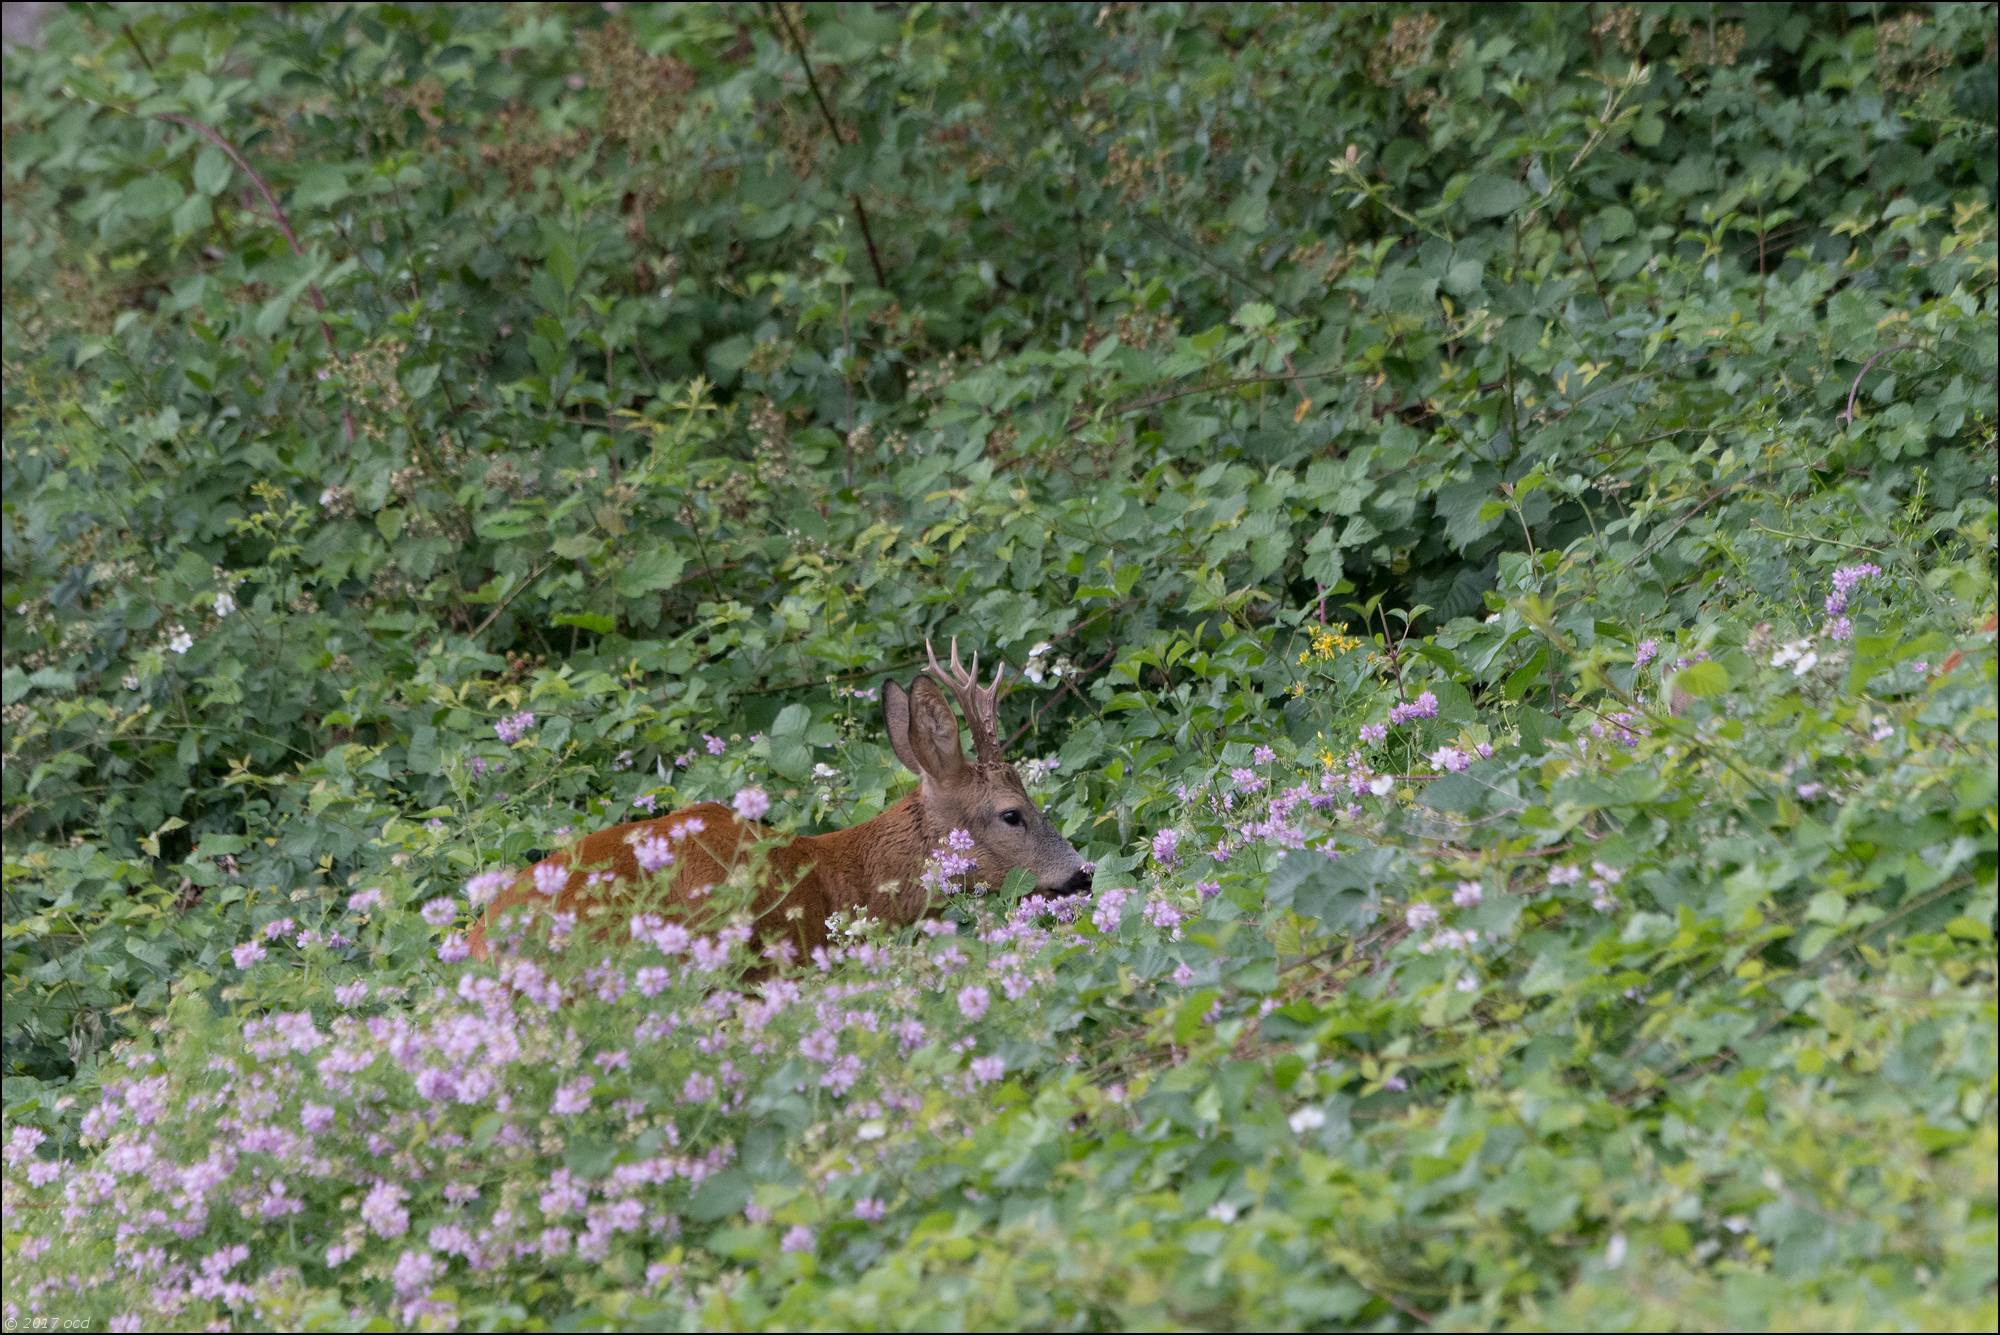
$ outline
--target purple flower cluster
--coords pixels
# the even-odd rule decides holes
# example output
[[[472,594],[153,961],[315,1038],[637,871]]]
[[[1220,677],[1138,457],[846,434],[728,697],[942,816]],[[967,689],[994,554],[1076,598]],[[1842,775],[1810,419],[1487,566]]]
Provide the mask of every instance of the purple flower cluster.
[[[522,711],[494,723],[494,731],[501,742],[511,745],[522,737],[535,725],[536,717],[532,712]]]
[[[488,871],[474,876],[466,882],[465,893],[469,907],[475,912],[483,908],[512,883],[513,875],[511,871],[502,869]]]
[[[1470,757],[1458,747],[1448,745],[1437,748],[1429,757],[1430,763],[1441,770],[1454,773],[1464,771],[1470,764]]]
[[[1389,710],[1388,721],[1390,725],[1400,725],[1414,719],[1436,717],[1439,711],[1438,700],[1433,692],[1425,691],[1414,701],[1394,706]]]
[[[966,887],[965,878],[976,868],[976,859],[971,855],[976,843],[964,829],[954,829],[948,833],[942,846],[932,850],[919,884],[934,898],[956,895]]]
[[[1098,892],[1096,905],[1092,911],[1092,922],[1100,932],[1108,935],[1116,931],[1121,923],[1124,909],[1133,892],[1128,888],[1108,886]]]
[[[1833,589],[1824,602],[1825,612],[1830,617],[1837,617],[1846,611],[1850,595],[1859,584],[1882,573],[1880,567],[1872,563],[1860,563],[1836,569],[1831,578]]]
[[[896,1201],[894,1138],[934,1121],[939,1095],[962,1097],[1001,1082],[1056,951],[1073,947],[1086,914],[1099,934],[1118,933],[1131,907],[1150,929],[1178,939],[1221,884],[1167,885],[1205,845],[1267,868],[1274,854],[1335,853],[1333,833],[1397,785],[1356,750],[1296,782],[1281,769],[1240,769],[1183,796],[1189,811],[1150,839],[1155,883],[1143,891],[1102,881],[1096,895],[1030,895],[1003,911],[981,901],[925,926],[913,945],[855,930],[748,990],[735,971],[755,965],[749,921],[729,916],[719,887],[710,917],[681,922],[639,911],[620,955],[588,957],[589,930],[571,914],[540,913],[550,949],[574,926],[577,944],[554,960],[533,940],[420,996],[355,979],[321,984],[337,1005],[259,1013],[242,1023],[242,1043],[211,1046],[198,1081],[153,1075],[154,1053],[111,1080],[83,1121],[88,1161],[48,1159],[41,1132],[16,1126],[5,1144],[9,1191],[43,1192],[58,1229],[101,1237],[118,1270],[145,1277],[126,1306],[146,1326],[253,1320],[256,1304],[284,1298],[300,1264],[330,1270],[348,1294],[375,1293],[392,1323],[448,1329],[459,1318],[449,1294],[599,1267],[616,1254],[634,1254],[650,1289],[679,1282],[673,1262],[647,1260],[675,1239],[691,1192],[737,1164],[738,1136],[773,1083],[824,1105],[829,1151],[808,1195],[751,1197],[741,1217],[785,1254],[840,1248]],[[1471,954],[1483,943],[1465,922],[1508,886],[1506,871],[1460,881],[1445,902],[1405,906],[1414,949]],[[491,870],[467,880],[463,897],[423,902],[421,918],[439,931],[491,904],[515,874]],[[926,883],[948,893],[976,868],[971,835],[952,829],[933,853]],[[697,822],[647,828],[632,844],[641,867],[663,871]],[[1189,945],[1148,966],[1149,985],[1188,987],[1215,972]],[[589,1173],[564,1163],[565,1147],[583,1141],[619,1149]],[[531,868],[527,882],[551,898],[571,883],[560,860]],[[1466,743],[1432,751],[1437,769],[1460,771],[1491,747]],[[1622,872],[1595,863],[1588,893],[1607,910]],[[1391,725],[1438,716],[1437,696],[1430,692],[1390,713]],[[764,816],[770,797],[746,786],[732,804],[743,820]],[[382,910],[388,897],[373,887],[349,899],[355,915]],[[276,1240],[291,1229],[312,1241],[303,1259]],[[234,947],[243,968],[265,956],[256,939]],[[1551,886],[1577,885],[1582,868],[1552,870]],[[1322,1129],[1319,1111],[1300,1109],[1301,1134]],[[264,929],[273,944],[296,930],[289,921]],[[1370,745],[1387,741],[1388,723],[1362,730]],[[1277,764],[1271,747],[1251,750],[1258,767]],[[454,933],[439,953],[466,949]],[[1463,989],[1477,976],[1446,972]]]
[[[1144,911],[1147,919],[1153,926],[1170,933],[1174,939],[1179,939],[1181,926],[1186,916],[1184,910],[1170,900],[1158,895],[1148,898]]]
[[[819,972],[768,979],[754,996],[723,986],[751,935],[747,919],[707,934],[642,913],[631,924],[637,957],[613,956],[555,976],[545,958],[503,954],[492,971],[462,971],[454,987],[411,999],[356,978],[330,990],[339,1007],[323,1020],[304,1010],[260,1014],[243,1022],[241,1042],[208,1050],[198,1080],[111,1077],[81,1127],[96,1157],[83,1163],[42,1158],[43,1132],[16,1125],[4,1143],[9,1192],[60,1190],[48,1216],[54,1229],[104,1237],[119,1263],[91,1284],[135,1283],[132,1317],[144,1325],[200,1325],[278,1298],[297,1275],[288,1229],[311,1241],[310,1263],[380,1284],[395,1324],[452,1326],[458,1314],[443,1294],[475,1275],[481,1284],[605,1261],[614,1246],[673,1241],[687,1194],[736,1160],[730,1129],[746,1114],[748,1096],[786,1062],[804,1061],[809,1083],[846,1104],[855,1145],[916,1123],[928,1096],[901,1067],[870,1067],[864,1059],[879,1034],[905,1055],[933,1041],[970,1056],[963,1068],[938,1067],[937,1087],[960,1093],[1004,1079],[1008,1063],[971,1034],[1032,994],[1045,957],[1089,906],[1086,896],[1034,897],[980,919],[983,965],[863,942],[822,951]],[[583,1134],[628,1146],[605,1175],[588,1178],[562,1165],[563,1145]],[[934,1033],[915,1008],[950,980],[956,1011],[926,1017],[961,1031]],[[858,1193],[841,1210],[866,1223],[887,1217],[883,1195]],[[509,877],[486,872],[467,883],[466,900],[489,903]],[[811,1225],[793,1224],[779,1237],[780,1250],[808,1252],[818,1245]],[[631,1096],[626,1081],[637,1071],[667,1093],[664,1108]],[[441,896],[421,911],[436,926],[456,918],[462,900]],[[357,1011],[370,998],[408,1003],[370,1016]],[[956,831],[943,851],[962,857],[971,840]],[[681,1125],[720,1127],[698,1142]],[[44,1239],[22,1253],[32,1263],[52,1244]],[[361,911],[382,907],[379,893],[359,901]],[[950,923],[931,934],[953,947]],[[580,1006],[609,1007],[580,1020]]]
[[[675,863],[676,856],[668,839],[655,835],[650,835],[637,840],[633,845],[634,857],[641,871],[649,875],[656,873]]]
[[[748,821],[760,820],[768,813],[771,804],[768,795],[761,787],[748,786],[736,792],[732,805],[735,814],[741,819]]]
[[[1591,738],[1609,738],[1628,749],[1636,748],[1646,734],[1645,721],[1634,711],[1620,710],[1606,716],[1594,716],[1591,721],[1589,731]],[[1588,738],[1582,741],[1583,749],[1588,750]]]

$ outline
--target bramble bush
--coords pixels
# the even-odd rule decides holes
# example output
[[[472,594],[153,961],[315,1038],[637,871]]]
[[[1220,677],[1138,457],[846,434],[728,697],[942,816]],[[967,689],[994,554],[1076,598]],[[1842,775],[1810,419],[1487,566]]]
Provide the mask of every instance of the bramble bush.
[[[1996,200],[1995,6],[782,6],[70,7],[4,73],[5,1315],[127,1328],[1994,1327],[1996,1309]],[[957,894],[917,929],[843,921],[833,949],[770,975],[742,926],[637,915],[611,947],[563,922],[493,965],[466,962],[462,934],[497,877],[584,829],[756,788],[787,829],[865,819],[910,783],[881,739],[878,685],[917,666],[923,633],[964,638],[1021,669],[1005,720],[1037,800],[1097,865],[1093,895]]]

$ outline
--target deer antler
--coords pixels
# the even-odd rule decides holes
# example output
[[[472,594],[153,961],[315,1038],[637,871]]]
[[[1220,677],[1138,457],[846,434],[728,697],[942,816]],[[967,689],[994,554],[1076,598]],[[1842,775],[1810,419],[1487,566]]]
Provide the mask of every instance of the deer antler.
[[[960,663],[955,636],[951,641],[949,669],[940,664],[928,636],[926,648],[929,661],[927,671],[953,694],[966,718],[974,740],[975,754],[980,763],[999,760],[1000,746],[998,736],[997,695],[1004,670],[1004,663],[997,668],[991,685],[981,689],[977,680],[978,656],[975,651],[970,670]]]

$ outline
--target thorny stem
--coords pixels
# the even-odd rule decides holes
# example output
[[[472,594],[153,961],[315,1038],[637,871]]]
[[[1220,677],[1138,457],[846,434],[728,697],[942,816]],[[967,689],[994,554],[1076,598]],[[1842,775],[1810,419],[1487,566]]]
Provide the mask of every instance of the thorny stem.
[[[1837,420],[1850,425],[1855,419],[1855,405],[1859,390],[1868,371],[1881,359],[1898,351],[1916,349],[1919,345],[1907,342],[1900,342],[1877,353],[1865,362],[1852,382],[1844,411]]]
[[[304,258],[305,251],[275,194],[264,179],[220,132],[196,118],[178,113],[159,113],[157,118],[192,130],[222,151],[248,178],[270,208],[270,219],[280,230],[296,254]],[[326,309],[326,299],[316,283],[307,282],[307,295],[315,310],[323,316]],[[351,445],[355,438],[355,427],[351,408],[342,406],[342,418],[345,442]],[[327,353],[337,361],[338,355],[328,322],[323,318],[318,322]]]
[[[833,138],[836,150],[847,141],[821,90],[803,44],[793,27],[781,4],[766,4],[763,9],[777,26],[782,27],[785,38],[797,56],[811,92]],[[867,213],[858,193],[850,192],[850,200],[855,211],[878,286],[887,291],[889,286]]]

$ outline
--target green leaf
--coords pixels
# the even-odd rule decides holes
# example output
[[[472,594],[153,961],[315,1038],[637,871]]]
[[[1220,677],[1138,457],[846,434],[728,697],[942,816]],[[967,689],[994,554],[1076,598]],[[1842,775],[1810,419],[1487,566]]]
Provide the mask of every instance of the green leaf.
[[[1182,1001],[1177,1011],[1174,1026],[1175,1042],[1184,1045],[1188,1044],[1205,1025],[1207,1012],[1221,994],[1214,988],[1204,988],[1188,994]]]
[[[1276,310],[1266,302],[1245,302],[1237,311],[1233,319],[1234,323],[1247,331],[1255,332],[1269,327],[1275,319]]]
[[[213,215],[208,197],[199,193],[189,193],[173,211],[171,223],[175,236],[190,236],[207,228],[212,223]]]
[[[630,556],[617,575],[614,586],[619,596],[631,598],[673,587],[677,582],[685,566],[685,558],[670,549],[656,548]]]
[[[1473,812],[1481,806],[1489,795],[1487,787],[1467,772],[1446,774],[1423,785],[1418,798],[1422,805],[1437,811],[1462,813]]]
[[[153,173],[134,178],[121,193],[120,202],[125,212],[135,220],[150,221],[162,218],[175,211],[182,203],[186,193],[178,181],[169,175]]]
[[[1460,259],[1453,262],[1447,270],[1442,283],[1445,290],[1454,296],[1462,298],[1472,297],[1480,291],[1484,274],[1484,262],[1477,259]]]
[[[739,335],[716,342],[707,350],[706,361],[709,370],[721,379],[733,380],[746,364],[754,346],[749,338]]]
[[[474,521],[475,533],[490,539],[504,540],[522,537],[535,530],[538,525],[538,517],[531,512],[517,508],[509,508],[481,513]]]
[[[1509,215],[1526,203],[1530,197],[1528,190],[1518,182],[1510,178],[1492,175],[1479,175],[1472,180],[1461,197],[1461,202],[1470,216],[1475,219],[1488,219]]]
[[[300,175],[294,187],[291,203],[292,211],[301,212],[323,209],[346,199],[350,191],[346,168],[338,164],[323,162],[307,167]]]
[[[1707,659],[1691,664],[1674,675],[1673,682],[1676,687],[1687,694],[1699,698],[1707,698],[1721,694],[1729,688],[1729,677],[1727,671],[1721,663],[1712,659]]]
[[[219,195],[229,184],[234,171],[233,163],[218,149],[208,144],[198,151],[192,174],[193,181],[198,191],[207,196]]]
[[[741,1212],[750,1199],[751,1182],[747,1175],[736,1169],[728,1169],[705,1179],[692,1195],[687,1207],[687,1216],[696,1222],[711,1223]]]
[[[436,728],[428,724],[421,724],[412,730],[406,754],[406,767],[413,773],[426,774],[435,772],[438,768],[437,733]]]

